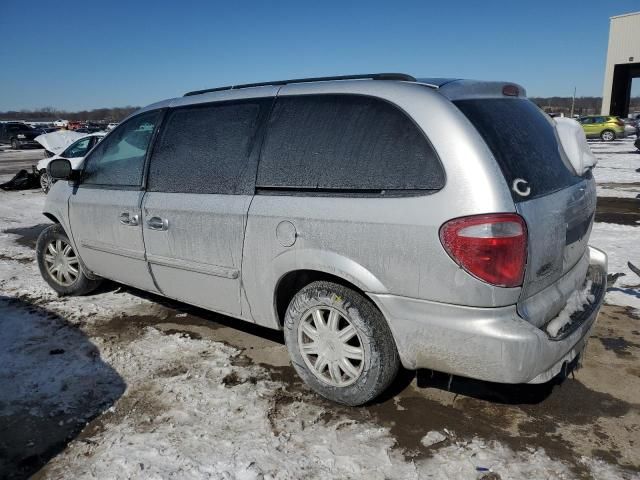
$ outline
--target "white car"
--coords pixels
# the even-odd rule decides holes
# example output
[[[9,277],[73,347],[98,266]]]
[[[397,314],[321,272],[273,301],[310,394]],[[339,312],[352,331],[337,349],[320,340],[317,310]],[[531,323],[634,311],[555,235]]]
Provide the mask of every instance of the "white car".
[[[104,131],[84,136],[70,144],[67,148],[51,157],[45,158],[41,160],[37,163],[36,169],[40,176],[40,182],[42,190],[47,194],[53,182],[46,170],[48,165],[52,160],[63,158],[69,160],[73,169],[80,169],[85,156],[95,145],[103,139],[105,135]]]
[[[53,122],[54,127],[67,127],[67,126],[69,122],[68,120],[59,119]]]
[[[118,124],[119,123],[109,123],[107,126],[107,130],[111,130],[115,128]]]

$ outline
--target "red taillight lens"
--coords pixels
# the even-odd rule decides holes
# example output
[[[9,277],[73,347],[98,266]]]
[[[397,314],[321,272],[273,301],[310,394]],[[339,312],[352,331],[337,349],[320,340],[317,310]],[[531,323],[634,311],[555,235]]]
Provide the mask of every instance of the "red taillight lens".
[[[625,125],[624,122],[618,119],[614,122],[619,126],[623,126]]]
[[[526,263],[527,247],[527,233],[525,221],[518,214],[488,214],[460,218],[452,220],[444,224],[440,230],[440,239],[443,246],[454,261],[472,275],[490,284],[503,287],[514,287],[522,285]]]

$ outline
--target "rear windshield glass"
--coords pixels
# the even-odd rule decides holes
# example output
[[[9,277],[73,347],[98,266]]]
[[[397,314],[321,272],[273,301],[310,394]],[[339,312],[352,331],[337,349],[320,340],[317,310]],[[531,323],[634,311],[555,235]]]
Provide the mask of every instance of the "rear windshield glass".
[[[575,175],[560,144],[551,120],[534,104],[527,99],[497,98],[495,99],[477,99],[459,100],[454,102],[476,128],[489,147],[497,161],[511,189],[514,201],[523,201],[548,194],[579,182],[582,178]],[[515,192],[513,186],[515,180],[518,185],[518,190],[525,192],[530,189],[529,195],[523,196]],[[525,183],[516,181],[521,178]]]

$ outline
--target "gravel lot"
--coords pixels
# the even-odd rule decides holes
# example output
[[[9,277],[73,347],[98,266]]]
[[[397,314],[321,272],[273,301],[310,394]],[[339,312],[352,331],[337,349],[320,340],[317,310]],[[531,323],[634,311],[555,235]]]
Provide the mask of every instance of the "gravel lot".
[[[609,199],[600,206],[591,242],[610,253],[610,272],[626,273],[610,289],[582,367],[567,379],[540,386],[507,386],[456,378],[429,371],[405,372],[382,400],[363,408],[336,407],[313,394],[298,380],[289,364],[281,334],[109,282],[93,295],[79,298],[58,298],[41,279],[33,259],[35,240],[48,221],[40,214],[45,195],[37,191],[0,193],[0,372],[0,478],[111,478],[473,478],[592,478],[640,478],[640,280],[625,265],[629,259],[640,265],[640,233],[633,195],[639,193],[640,159],[630,140],[592,145],[601,162],[595,172],[600,192]],[[0,150],[0,179],[41,157],[41,151],[12,152]]]

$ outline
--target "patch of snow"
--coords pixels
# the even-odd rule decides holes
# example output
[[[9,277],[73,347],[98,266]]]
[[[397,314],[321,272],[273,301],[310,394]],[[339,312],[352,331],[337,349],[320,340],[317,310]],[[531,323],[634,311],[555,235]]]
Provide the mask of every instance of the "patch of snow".
[[[437,431],[429,431],[421,440],[421,444],[426,447],[430,447],[446,440],[447,437],[441,433]]]
[[[590,304],[596,299],[591,293],[592,281],[588,280],[581,290],[574,291],[569,297],[565,306],[554,319],[547,324],[546,329],[551,337],[556,337],[559,331],[565,326],[572,322],[571,316],[574,314],[583,310],[585,306]]]
[[[572,118],[562,117],[556,117],[554,120],[556,124],[556,128],[562,147],[570,161],[575,173],[581,175],[588,169],[594,167],[597,163],[597,159],[593,154],[587,141],[581,124]]]
[[[635,138],[628,138],[622,140],[610,143],[596,142],[590,142],[590,146],[591,150],[598,160],[598,164],[593,170],[593,174],[597,184],[621,183],[626,184],[640,182],[640,173],[636,172],[636,169],[640,168],[640,156],[633,144]],[[640,193],[640,187],[637,192]]]
[[[11,304],[5,297],[0,297],[0,316],[3,333],[0,338],[0,416],[8,416],[28,408],[31,415],[45,416],[52,412],[68,412],[80,411],[80,405],[90,400],[95,404],[95,399],[117,398],[123,390],[119,377],[112,368],[100,361],[97,348],[82,332],[63,319],[35,309],[27,310]]]
[[[629,187],[613,183],[605,186],[601,186],[597,185],[596,188],[598,197],[606,197],[629,198],[638,198],[638,195],[640,195],[640,184],[636,187]]]
[[[608,274],[622,273],[626,274],[617,280],[614,286],[607,291],[605,298],[606,303],[632,307],[640,310],[640,278],[628,268],[627,261],[640,266],[640,227],[603,223],[594,223],[589,242],[593,246],[606,252],[608,256]]]

